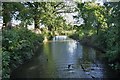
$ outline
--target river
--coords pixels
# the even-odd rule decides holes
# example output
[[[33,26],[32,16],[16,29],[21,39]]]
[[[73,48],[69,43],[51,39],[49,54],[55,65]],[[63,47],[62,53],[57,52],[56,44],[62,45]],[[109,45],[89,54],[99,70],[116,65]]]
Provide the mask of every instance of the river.
[[[70,39],[66,40],[60,40],[49,42],[44,43],[36,52],[36,54],[31,60],[20,67],[11,73],[11,78],[116,78],[118,75],[113,72],[105,63],[104,59],[102,58],[104,55],[104,54],[90,47],[84,46],[74,40]]]

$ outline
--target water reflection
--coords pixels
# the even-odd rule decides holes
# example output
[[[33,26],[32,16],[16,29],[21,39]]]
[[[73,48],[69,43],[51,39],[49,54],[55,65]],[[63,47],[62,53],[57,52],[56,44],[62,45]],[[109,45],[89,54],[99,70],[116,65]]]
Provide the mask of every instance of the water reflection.
[[[77,42],[73,41],[69,41],[68,44],[68,51],[70,55],[74,55],[72,54],[75,53],[77,46]]]
[[[99,66],[99,64],[104,65],[102,63],[98,62],[98,60],[96,58],[96,53],[94,49],[83,46],[83,53],[82,64],[81,64],[84,68],[86,73],[93,77],[94,76],[96,78],[102,78],[107,76],[104,76],[104,72],[103,69],[104,67],[103,66]]]
[[[46,64],[47,62],[46,67],[46,71],[44,71],[48,73],[44,74],[48,76],[46,77],[56,77],[56,68],[53,58],[52,52],[52,48],[50,44],[49,43],[45,43],[47,44],[44,44],[43,48],[43,52],[45,56],[46,60]]]
[[[60,40],[66,40],[67,38],[67,36],[61,35],[62,36],[58,35],[60,36],[55,36],[53,39],[53,41]]]
[[[10,75],[14,78],[16,77],[19,78],[54,78],[94,78],[105,78],[111,76],[111,74],[107,74],[108,72],[110,73],[110,70],[102,63],[101,59],[102,59],[100,55],[102,54],[100,52],[100,54],[93,49],[89,47],[83,46],[79,43],[73,40],[70,39],[66,41],[60,41],[49,42],[45,44],[44,45],[43,43],[42,50],[38,49],[37,54],[29,63],[27,63],[19,68]]]

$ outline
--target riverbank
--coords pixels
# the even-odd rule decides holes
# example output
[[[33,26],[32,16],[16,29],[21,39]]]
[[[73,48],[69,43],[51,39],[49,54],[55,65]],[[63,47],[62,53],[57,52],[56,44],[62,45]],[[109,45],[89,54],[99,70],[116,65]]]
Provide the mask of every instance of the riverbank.
[[[93,42],[91,37],[80,39],[72,36],[68,36],[71,38],[79,42],[83,45],[86,46],[91,47],[103,53],[107,52],[104,50],[106,49],[104,49],[97,45]]]
[[[38,41],[38,43],[33,46],[35,46],[34,49],[33,54],[30,59],[28,59],[23,63],[21,64],[16,68],[10,72],[10,77],[11,79],[14,78],[14,74],[13,76],[14,72],[17,72],[15,71],[21,68],[21,67],[25,65],[30,63],[34,58],[35,57],[39,55],[38,51],[39,52],[41,53],[41,51],[43,47],[42,48],[43,44],[44,43],[39,43]],[[41,58],[40,59],[45,61],[45,58],[43,54],[39,54],[41,55]]]
[[[71,38],[79,42],[81,42],[79,43],[85,46],[94,48],[94,49],[99,51],[104,54],[104,60],[106,64],[107,62],[107,64],[110,68],[112,70],[118,75],[120,74],[119,70],[118,70],[114,68],[113,68],[112,64],[114,63],[110,63],[106,54],[107,54],[106,50],[104,49],[100,46],[99,46],[95,43],[93,38],[92,37],[88,37],[81,39],[79,39],[79,37],[70,36],[70,38]]]
[[[35,33],[31,31],[26,28],[14,28],[9,30],[7,29],[3,29],[2,34],[2,43],[3,41],[2,48],[2,76],[3,80],[5,78],[10,78],[10,73],[21,65],[28,61],[28,60],[32,58],[38,46],[37,45],[41,44],[43,42],[43,38],[42,35],[38,34]]]

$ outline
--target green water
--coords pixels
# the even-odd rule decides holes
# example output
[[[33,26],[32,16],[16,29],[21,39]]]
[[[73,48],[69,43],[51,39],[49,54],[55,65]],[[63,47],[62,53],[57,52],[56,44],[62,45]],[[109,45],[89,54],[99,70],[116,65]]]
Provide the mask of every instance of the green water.
[[[98,51],[95,50],[89,47],[84,46],[79,43],[75,41],[70,39],[71,40],[61,41],[56,41],[44,43],[43,46],[40,46],[37,51],[35,56],[28,62],[20,67],[14,71],[13,72],[11,75],[12,78],[110,78],[117,77],[117,75],[105,65],[103,60],[102,59],[103,54]],[[68,65],[70,65],[69,69],[68,66]]]

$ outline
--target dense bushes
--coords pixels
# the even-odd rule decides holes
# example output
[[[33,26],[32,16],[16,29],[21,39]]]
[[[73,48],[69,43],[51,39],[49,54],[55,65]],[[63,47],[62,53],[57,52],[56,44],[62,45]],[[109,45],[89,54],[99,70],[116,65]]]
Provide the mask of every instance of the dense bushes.
[[[84,24],[86,25],[78,27],[77,33],[76,33],[69,37],[71,37],[75,39],[82,39],[82,40],[87,42],[88,44],[92,43],[92,45],[94,45],[98,47],[106,52],[105,57],[107,58],[110,65],[111,66],[118,71],[120,71],[120,39],[119,41],[120,37],[120,2],[115,2],[117,3],[105,3],[105,5],[104,6],[100,6],[96,4],[95,3],[93,7],[93,3],[86,3],[78,4],[78,6],[80,10],[80,15],[83,15],[81,16],[84,20]],[[89,38],[90,36],[90,40]]]
[[[120,16],[119,18],[120,14],[120,2],[116,3],[112,3],[108,6],[110,9],[110,14],[108,15],[109,17],[107,19],[108,29],[107,29],[104,31],[99,33],[98,37],[97,35],[98,40],[97,38],[98,42],[96,42],[100,45],[98,46],[101,46],[106,49],[106,56],[111,67],[112,65],[112,68],[118,70],[116,71],[120,71],[120,57],[119,59],[120,55],[120,40],[119,42],[120,37],[119,33],[120,25]]]
[[[98,35],[94,35],[94,43],[95,45],[100,47],[102,49],[106,50],[107,46],[106,35],[106,31],[104,32],[105,31],[100,31]]]
[[[120,32],[119,34],[120,24],[120,16],[119,18],[120,14],[120,3],[119,1],[117,5],[114,5],[112,12],[111,10],[112,13],[110,19],[109,17],[109,21],[111,21],[111,23],[109,23],[109,27],[110,27],[107,32],[106,37],[107,41],[106,39],[107,45],[107,57],[109,61],[111,64],[110,65],[115,69],[119,71],[120,71],[120,57],[119,59],[120,55],[120,43],[119,38],[120,40],[120,34],[119,36]]]
[[[34,48],[35,43],[40,42],[40,44],[43,40],[43,38],[40,34],[38,35],[25,28],[13,28],[15,29],[7,30],[3,30],[2,35],[2,59],[3,57],[2,62],[2,66],[3,72],[2,70],[3,74],[2,77],[5,78],[9,78],[10,74],[11,71],[16,68],[21,64],[31,58],[33,54],[34,50],[35,46]]]

